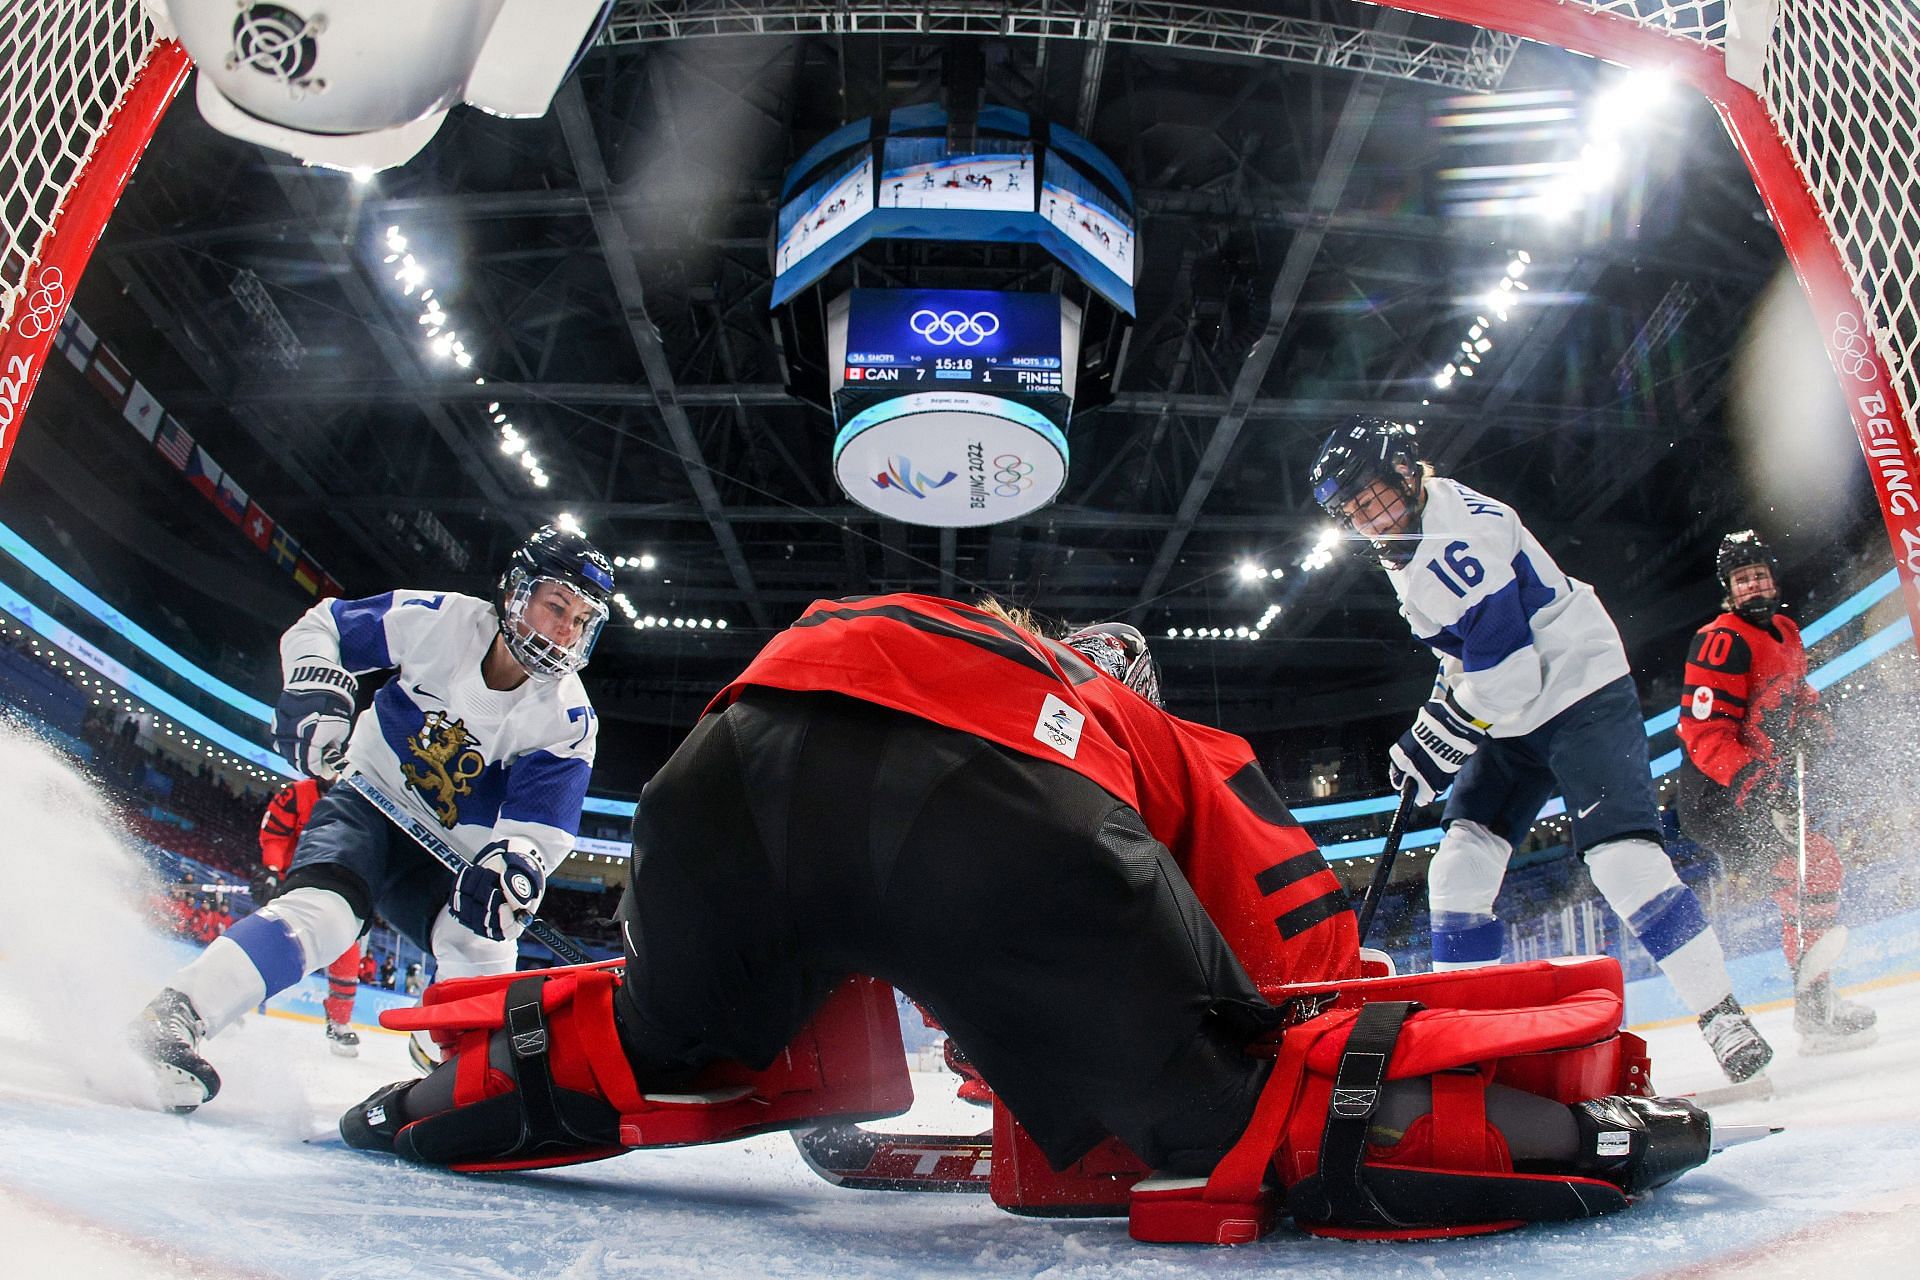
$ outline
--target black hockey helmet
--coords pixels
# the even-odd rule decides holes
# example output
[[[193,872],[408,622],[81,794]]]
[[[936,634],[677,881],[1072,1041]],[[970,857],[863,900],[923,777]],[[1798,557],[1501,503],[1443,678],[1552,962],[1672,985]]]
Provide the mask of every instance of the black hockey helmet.
[[[1400,491],[1417,520],[1406,532],[1417,533],[1418,482],[1409,473],[1417,475],[1419,463],[1410,427],[1383,419],[1360,417],[1333,431],[1323,444],[1309,475],[1314,500],[1334,521],[1351,528],[1345,506],[1370,484],[1378,480]],[[1389,563],[1405,563],[1417,539],[1400,538],[1395,543],[1373,542],[1376,553]]]
[[[1064,636],[1061,643],[1073,649],[1102,671],[1124,684],[1157,707],[1163,706],[1157,663],[1151,655],[1145,635],[1137,628],[1125,622],[1106,622],[1089,625]]]
[[[556,679],[583,669],[607,619],[615,584],[610,560],[582,534],[548,524],[536,530],[512,553],[498,583],[494,604],[501,634],[514,658],[536,678]],[[592,608],[594,616],[570,645],[561,645],[541,633],[524,617],[535,587],[542,581],[552,581],[569,589]]]
[[[1734,609],[1731,582],[1732,574],[1738,569],[1754,565],[1765,565],[1775,579],[1775,590],[1770,594],[1752,597],[1734,610],[1749,622],[1764,623],[1779,610],[1778,567],[1769,547],[1755,530],[1747,529],[1724,535],[1716,554],[1715,571],[1724,593],[1727,607]]]

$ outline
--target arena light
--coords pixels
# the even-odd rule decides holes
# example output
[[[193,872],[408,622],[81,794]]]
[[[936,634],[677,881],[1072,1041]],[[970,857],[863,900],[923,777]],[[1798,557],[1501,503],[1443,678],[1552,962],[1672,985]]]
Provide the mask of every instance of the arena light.
[[[1265,569],[1255,561],[1249,559],[1240,561],[1237,566],[1236,571],[1240,580],[1245,583],[1253,583],[1266,577]]]
[[[409,240],[397,224],[387,226],[382,241],[386,250],[384,263],[395,268],[392,276],[409,298],[419,289],[421,308],[415,323],[426,330],[428,352],[464,370],[471,370],[476,360],[456,329],[451,327],[451,317],[428,285],[427,269],[409,249]],[[525,442],[496,399],[485,406],[493,426],[499,428],[501,453],[518,457],[530,483],[543,490],[551,484],[550,476],[526,450]],[[472,380],[475,386],[485,386],[486,378],[476,374]]]

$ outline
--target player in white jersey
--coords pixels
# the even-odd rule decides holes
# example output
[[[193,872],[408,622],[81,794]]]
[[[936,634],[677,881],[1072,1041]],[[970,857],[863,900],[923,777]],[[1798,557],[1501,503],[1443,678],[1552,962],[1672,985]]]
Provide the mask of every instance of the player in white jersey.
[[[1311,473],[1315,500],[1332,516],[1372,544],[1415,635],[1441,658],[1432,696],[1390,752],[1390,780],[1424,805],[1453,785],[1441,819],[1445,833],[1427,877],[1436,970],[1498,963],[1503,933],[1493,909],[1511,854],[1556,788],[1563,794],[1574,838],[1594,883],[1695,1014],[1725,1073],[1737,1083],[1762,1072],[1772,1053],[1734,997],[1722,949],[1691,889],[1681,883],[1664,849],[1637,692],[1618,632],[1590,586],[1563,573],[1510,507],[1434,472],[1416,457],[1410,432],[1398,424],[1362,418],[1330,434]]]
[[[579,676],[606,620],[613,583],[610,563],[584,537],[548,526],[536,531],[510,560],[491,603],[463,594],[398,590],[360,600],[326,599],[303,615],[281,638],[283,691],[276,709],[275,748],[314,778],[363,773],[446,836],[471,862],[457,876],[427,855],[352,787],[333,787],[315,806],[278,897],[241,921],[172,978],[136,1023],[136,1041],[156,1067],[163,1106],[188,1112],[218,1092],[219,1076],[199,1053],[200,1041],[324,964],[364,933],[376,913],[435,958],[440,979],[512,972],[518,935],[543,894],[547,877],[572,851],[594,754],[597,721]],[[353,711],[359,676],[393,671],[355,721]]]

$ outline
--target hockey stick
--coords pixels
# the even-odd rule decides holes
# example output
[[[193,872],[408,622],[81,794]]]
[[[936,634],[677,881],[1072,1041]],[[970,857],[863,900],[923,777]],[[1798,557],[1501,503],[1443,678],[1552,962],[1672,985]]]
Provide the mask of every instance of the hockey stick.
[[[1364,946],[1379,903],[1382,898],[1412,810],[1416,783],[1410,776],[1403,784],[1395,811],[1368,889],[1359,911],[1357,925],[1357,944]]]
[[[1796,780],[1797,872],[1795,907],[1795,930],[1796,950],[1805,961],[1804,919],[1807,873],[1807,824],[1805,782],[1804,750],[1796,748],[1795,755]]]
[[[343,782],[372,804],[439,863],[456,874],[471,864],[437,833],[407,811],[375,782],[360,772],[344,776]],[[557,929],[523,910],[516,916],[527,933],[546,946],[564,963],[571,965],[592,963],[592,958],[579,944]]]

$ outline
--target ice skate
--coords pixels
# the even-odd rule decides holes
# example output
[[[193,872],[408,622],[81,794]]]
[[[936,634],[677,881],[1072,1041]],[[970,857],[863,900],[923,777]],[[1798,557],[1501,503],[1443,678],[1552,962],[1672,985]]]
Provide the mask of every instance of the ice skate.
[[[1796,988],[1794,1011],[1794,1028],[1799,1038],[1798,1048],[1802,1055],[1819,1055],[1865,1048],[1878,1041],[1877,1014],[1866,1006],[1844,999],[1833,987],[1830,975],[1823,974]]]
[[[1719,1004],[1699,1016],[1698,1023],[1724,1073],[1735,1084],[1744,1083],[1759,1075],[1772,1059],[1773,1051],[1754,1026],[1751,1018],[1730,994]]]
[[[169,1112],[186,1115],[214,1097],[221,1087],[218,1073],[198,1052],[198,1047],[206,1028],[187,996],[169,987],[156,996],[133,1023],[132,1038],[136,1050],[150,1063],[156,1080],[160,1105]]]
[[[325,1025],[325,1036],[330,1050],[334,1055],[349,1058],[358,1056],[360,1041],[359,1034],[346,1024],[328,1019]]]
[[[436,1048],[426,1032],[415,1032],[408,1037],[408,1056],[411,1064],[421,1077],[431,1075],[440,1064],[440,1057]]]

